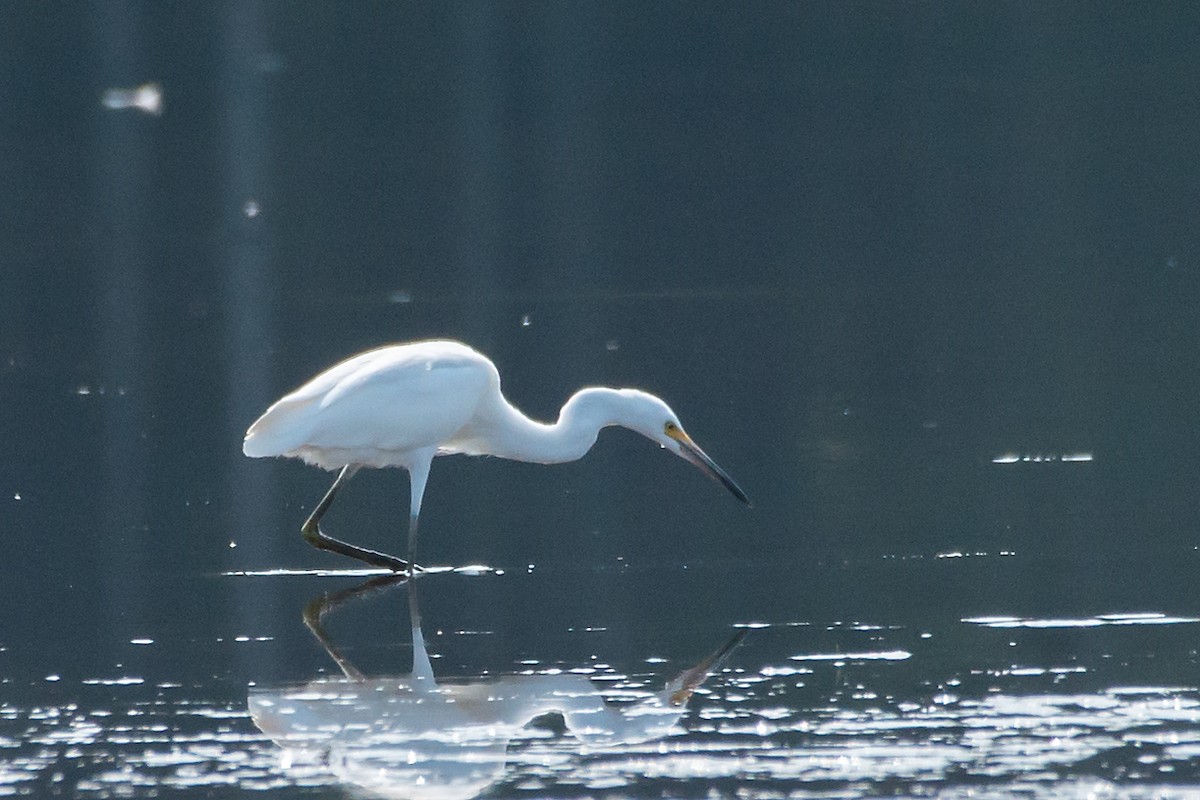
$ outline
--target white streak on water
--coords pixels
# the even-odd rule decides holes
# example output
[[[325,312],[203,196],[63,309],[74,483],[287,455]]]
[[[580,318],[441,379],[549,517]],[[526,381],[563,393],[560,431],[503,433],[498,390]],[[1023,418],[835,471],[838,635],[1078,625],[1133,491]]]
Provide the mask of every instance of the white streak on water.
[[[791,656],[789,660],[802,661],[846,661],[877,660],[896,661],[910,659],[913,653],[902,650],[889,650],[887,651],[879,651],[832,653],[804,654]]]
[[[1090,452],[1078,452],[1058,454],[1054,453],[1035,453],[1021,454],[1011,451],[994,456],[991,460],[992,464],[1039,463],[1085,463],[1094,461],[1094,455]]]
[[[986,616],[963,618],[960,622],[994,628],[1077,628],[1098,627],[1108,625],[1151,625],[1190,624],[1200,622],[1200,618],[1167,615],[1162,613],[1140,613],[1108,614],[1085,618],[1027,618],[1007,616]]]
[[[305,576],[334,577],[368,577],[400,574],[384,568],[309,569],[274,568],[262,570],[244,570],[226,571],[219,574],[223,577],[282,577]],[[483,575],[503,575],[503,570],[480,564],[459,567],[443,566],[430,566],[421,568],[419,575],[451,573],[474,576]]]

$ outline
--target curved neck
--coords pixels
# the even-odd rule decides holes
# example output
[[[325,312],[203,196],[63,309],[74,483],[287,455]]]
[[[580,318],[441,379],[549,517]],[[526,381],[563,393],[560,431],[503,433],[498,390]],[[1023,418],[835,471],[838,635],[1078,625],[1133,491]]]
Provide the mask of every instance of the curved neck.
[[[550,424],[540,423],[530,419],[508,403],[503,404],[503,422],[498,428],[502,431],[488,442],[490,454],[503,458],[540,463],[561,463],[579,459],[591,448],[603,427],[619,423],[613,412],[625,400],[617,389],[597,388],[584,388],[575,393],[561,409],[557,422]]]

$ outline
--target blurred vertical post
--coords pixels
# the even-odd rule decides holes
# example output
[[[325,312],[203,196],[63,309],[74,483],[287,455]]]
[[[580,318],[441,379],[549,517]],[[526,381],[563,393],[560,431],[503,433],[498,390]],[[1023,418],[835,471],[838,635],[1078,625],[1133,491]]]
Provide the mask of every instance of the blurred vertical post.
[[[449,83],[452,88],[454,135],[451,142],[452,195],[451,238],[454,243],[453,270],[461,297],[456,328],[462,331],[465,338],[487,353],[495,342],[504,338],[498,333],[506,323],[498,300],[505,287],[500,273],[508,208],[502,172],[506,154],[502,135],[504,74],[502,54],[504,5],[481,3],[448,5],[449,25],[458,44]],[[465,529],[471,539],[485,534],[492,511],[483,498],[467,511]],[[517,320],[510,317],[506,324],[516,326]]]
[[[455,6],[453,25],[457,28],[459,47],[454,83],[458,89],[455,130],[454,225],[453,239],[457,245],[455,269],[465,300],[461,322],[464,330],[481,342],[491,341],[500,322],[496,310],[496,297],[502,290],[498,262],[503,249],[504,213],[507,204],[501,172],[504,158],[502,93],[503,67],[500,52],[503,39],[503,6],[486,3]]]
[[[213,545],[225,547],[227,569],[278,565],[280,540],[276,536],[277,507],[271,465],[242,458],[239,445],[246,427],[262,411],[273,393],[272,366],[277,312],[276,286],[273,273],[271,225],[269,82],[277,66],[264,41],[265,21],[263,5],[255,0],[239,0],[222,6],[220,94],[223,113],[220,128],[224,145],[221,155],[221,249],[217,256],[222,277],[223,341],[226,369],[226,427],[222,434],[222,446],[228,454],[225,530]],[[274,596],[261,581],[238,581],[233,596],[237,605],[232,616],[247,634],[263,629],[273,617]]]
[[[91,137],[93,170],[89,205],[97,297],[96,317],[99,384],[90,388],[103,407],[103,492],[97,528],[105,538],[94,545],[93,556],[102,578],[106,613],[128,625],[141,617],[147,576],[149,419],[152,356],[147,345],[151,292],[148,282],[156,237],[149,224],[149,206],[153,189],[153,119],[141,114],[97,114],[95,135]],[[96,50],[96,63],[103,80],[120,85],[133,85],[141,81],[139,60],[144,49],[138,32],[138,13],[125,2],[91,5],[92,42]]]

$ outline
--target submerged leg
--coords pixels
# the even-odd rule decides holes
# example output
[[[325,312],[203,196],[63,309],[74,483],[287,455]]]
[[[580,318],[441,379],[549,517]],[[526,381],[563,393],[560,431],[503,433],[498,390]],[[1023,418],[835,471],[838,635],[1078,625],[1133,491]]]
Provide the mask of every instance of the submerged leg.
[[[341,486],[359,470],[359,465],[352,464],[344,467],[330,488],[309,517],[302,526],[302,535],[307,542],[318,548],[354,558],[376,567],[390,569],[396,572],[410,572],[409,562],[375,551],[359,547],[328,536],[321,531],[319,525],[320,520],[328,509]]]

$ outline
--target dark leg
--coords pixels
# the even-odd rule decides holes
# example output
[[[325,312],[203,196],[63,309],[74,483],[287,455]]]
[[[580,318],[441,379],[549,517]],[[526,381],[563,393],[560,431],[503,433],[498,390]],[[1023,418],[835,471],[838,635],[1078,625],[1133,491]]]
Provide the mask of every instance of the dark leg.
[[[395,572],[409,572],[410,568],[409,562],[392,556],[356,546],[328,536],[321,531],[319,525],[320,520],[328,509],[341,486],[358,471],[359,465],[347,465],[341,471],[331,487],[306,521],[302,527],[303,538],[314,547],[357,559],[373,566],[389,569]]]

